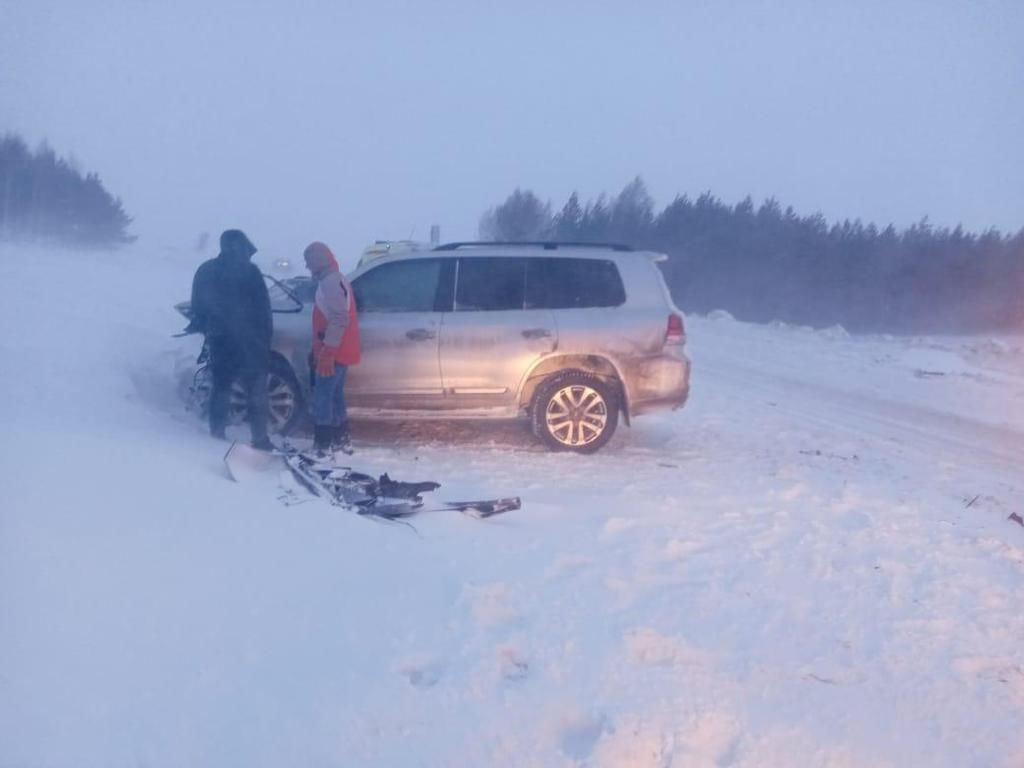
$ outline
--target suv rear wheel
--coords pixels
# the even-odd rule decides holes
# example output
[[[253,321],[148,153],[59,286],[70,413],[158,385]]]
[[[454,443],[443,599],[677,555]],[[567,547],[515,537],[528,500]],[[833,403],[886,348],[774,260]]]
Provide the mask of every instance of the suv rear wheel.
[[[531,417],[534,434],[550,448],[556,450],[590,453],[597,451],[610,440],[617,426],[619,405],[614,389],[599,377],[585,372],[572,370],[556,374],[540,385],[534,398]]]

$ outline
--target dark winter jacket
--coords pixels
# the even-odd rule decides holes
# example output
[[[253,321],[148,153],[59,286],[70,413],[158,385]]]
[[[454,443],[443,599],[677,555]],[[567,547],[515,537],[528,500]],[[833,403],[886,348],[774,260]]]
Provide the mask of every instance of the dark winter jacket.
[[[209,337],[235,343],[244,348],[269,348],[272,331],[272,319],[269,296],[266,284],[259,270],[250,260],[256,249],[242,231],[229,229],[222,234],[220,255],[202,264],[195,273],[192,289],[190,331],[204,333]]]

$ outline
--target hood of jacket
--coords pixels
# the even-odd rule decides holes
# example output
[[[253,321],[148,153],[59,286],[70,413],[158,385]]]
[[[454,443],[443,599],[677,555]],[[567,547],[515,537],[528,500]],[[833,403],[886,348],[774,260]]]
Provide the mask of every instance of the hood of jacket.
[[[310,270],[314,277],[318,279],[327,274],[334,271],[340,271],[338,264],[335,257],[327,245],[318,241],[310,244],[305,250],[303,255],[307,266]]]
[[[233,229],[224,231],[220,237],[220,258],[234,262],[242,262],[250,260],[257,251],[257,249],[242,230]]]

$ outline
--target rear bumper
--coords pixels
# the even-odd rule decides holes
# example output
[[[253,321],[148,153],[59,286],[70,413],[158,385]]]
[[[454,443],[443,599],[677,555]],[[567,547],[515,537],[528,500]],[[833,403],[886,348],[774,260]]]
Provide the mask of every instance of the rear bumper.
[[[691,364],[689,358],[681,353],[677,355],[664,355],[642,361],[628,374],[627,389],[629,397],[629,413],[631,417],[653,412],[675,410],[684,406],[688,399]]]

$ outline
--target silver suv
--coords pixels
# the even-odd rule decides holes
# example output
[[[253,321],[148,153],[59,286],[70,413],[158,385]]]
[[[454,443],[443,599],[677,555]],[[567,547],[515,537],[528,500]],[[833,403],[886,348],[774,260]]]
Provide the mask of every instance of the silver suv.
[[[536,436],[552,449],[595,452],[612,437],[621,415],[627,426],[635,415],[682,407],[688,396],[690,363],[684,352],[685,335],[682,314],[674,305],[657,264],[665,256],[621,246],[546,242],[542,243],[456,243],[376,259],[350,274],[360,318],[362,362],[349,371],[345,390],[351,418],[357,419],[528,419]],[[272,292],[275,311],[274,360],[270,381],[272,422],[279,431],[287,432],[299,419],[308,391],[309,312],[316,286],[307,277],[277,283]],[[240,397],[233,412],[236,419],[244,419],[244,401]]]

